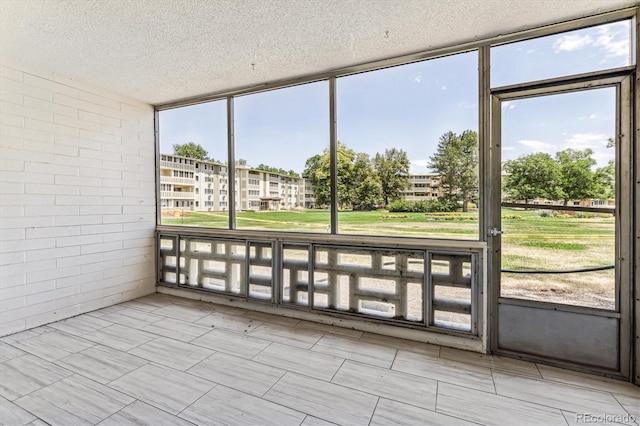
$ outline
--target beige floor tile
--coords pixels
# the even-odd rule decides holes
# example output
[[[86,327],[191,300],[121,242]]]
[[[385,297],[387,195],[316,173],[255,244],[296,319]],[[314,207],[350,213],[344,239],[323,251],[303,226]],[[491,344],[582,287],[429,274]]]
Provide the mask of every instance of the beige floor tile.
[[[302,321],[294,318],[277,315],[270,314],[256,311],[248,311],[243,314],[244,317],[253,319],[258,320],[265,323],[284,326],[289,327],[294,327]]]
[[[125,326],[133,328],[140,329],[163,319],[163,316],[148,313],[133,309],[123,308],[114,312],[108,313],[100,317],[102,319]]]
[[[437,381],[413,375],[351,361],[345,361],[331,381],[335,383],[349,388],[356,389],[376,395],[431,410],[435,410],[436,399]]]
[[[74,375],[21,398],[15,403],[52,425],[95,425],[134,401],[134,399],[115,390],[78,375]]]
[[[285,370],[280,369],[249,360],[226,354],[220,353],[216,353],[210,357],[187,371],[189,373],[213,382],[218,383],[237,390],[257,396],[261,396],[275,384],[284,374]]]
[[[500,373],[493,373],[497,394],[505,396],[577,413],[595,413],[615,415],[624,415],[625,411],[612,394],[564,384],[518,376],[513,376]]]
[[[360,340],[366,342],[401,350],[409,351],[435,357],[439,356],[441,347],[437,345],[413,341],[387,336],[368,333],[364,333]]]
[[[213,328],[214,329],[222,329],[242,333],[247,333],[253,330],[263,324],[261,321],[256,320],[239,316],[215,312],[195,322],[197,324]]]
[[[359,339],[363,334],[363,332],[356,330],[339,326],[308,321],[301,321],[296,324],[296,328],[300,328],[320,332],[324,334],[329,334],[341,336],[350,338],[355,339]]]
[[[146,303],[140,299],[136,299],[119,304],[122,308],[134,309],[149,313],[151,313],[156,310],[166,305],[159,306],[155,304],[151,303]]]
[[[391,426],[395,425],[418,426],[438,426],[442,425],[451,426],[458,426],[475,425],[475,423],[468,422],[455,417],[450,416],[388,399],[380,398],[370,424],[372,426]]]
[[[331,422],[330,422],[311,416],[306,416],[306,417],[300,426],[332,426],[336,424]]]
[[[81,351],[94,345],[94,343],[78,337],[58,331],[51,332],[17,342],[12,345],[18,348],[49,361],[53,361],[67,356],[73,353]]]
[[[571,371],[549,366],[541,365],[537,365],[544,379],[555,382],[559,382],[593,389],[603,390],[632,397],[640,398],[640,387],[634,385],[630,383],[618,380]]]
[[[158,336],[153,334],[144,332],[136,329],[117,324],[83,335],[83,338],[122,351],[127,351],[156,338]]]
[[[565,421],[561,411],[557,409],[522,401],[446,383],[440,382],[438,388],[437,405],[436,410],[441,413],[471,421],[488,425],[503,425],[507,424],[530,425],[563,425]]]
[[[9,335],[0,338],[0,341],[10,344],[42,335],[50,332],[57,331],[53,328],[48,326],[40,326],[32,329]]]
[[[113,305],[103,308],[87,313],[87,315],[98,317],[100,318],[108,314],[124,309],[125,308],[119,305]]]
[[[385,346],[334,336],[325,336],[313,346],[312,350],[315,351],[328,354],[347,359],[387,368],[392,365],[396,353],[395,349]]]
[[[210,331],[211,327],[208,327],[170,318],[166,318],[142,328],[141,330],[143,331],[178,340],[185,342],[189,342],[194,339]]]
[[[287,373],[265,394],[264,398],[271,401],[328,421],[346,425],[368,425],[376,405],[378,398],[369,394],[316,379],[292,373]]]
[[[265,323],[252,331],[250,335],[253,337],[257,337],[274,342],[282,343],[291,346],[295,346],[304,349],[309,349],[322,338],[323,334],[314,331],[302,329],[297,329],[294,327]]]
[[[624,395],[613,394],[616,399],[630,415],[634,417],[636,423],[640,426],[640,397],[632,397]]]
[[[160,315],[177,319],[189,322],[195,322],[205,317],[213,312],[213,307],[204,308],[199,306],[187,306],[179,304],[173,304],[158,309],[154,311],[154,315]]]
[[[345,359],[321,353],[277,343],[273,343],[252,359],[256,361],[293,372],[329,381],[340,367]]]
[[[10,400],[14,400],[73,374],[72,372],[29,354],[27,354],[0,364],[0,396]]]
[[[199,425],[237,425],[248,426],[252,425],[261,426],[298,426],[303,420],[305,415],[280,405],[222,386],[217,386],[207,394],[181,413],[180,417]]]
[[[0,341],[0,363],[26,354],[27,353],[9,344]]]
[[[136,401],[129,405],[98,424],[100,426],[193,426],[193,424],[159,409],[140,401]]]
[[[252,358],[265,348],[272,343],[265,340],[252,337],[245,335],[241,335],[233,332],[220,330],[213,330],[191,342],[192,344],[201,346],[218,351],[248,359]]]
[[[49,425],[43,421],[39,419],[37,419],[26,425],[29,426],[51,426]]]
[[[26,425],[35,420],[36,420],[36,417],[4,398],[0,396],[0,424],[8,426],[21,426]]]
[[[398,354],[393,364],[392,370],[399,371],[453,384],[464,386],[491,393],[495,391],[490,369],[486,368],[444,359],[432,357],[405,351],[398,351]]]
[[[249,312],[248,310],[240,307],[231,306],[219,304],[212,303],[211,305],[214,312],[217,313],[230,315],[237,316],[242,316]]]
[[[148,364],[110,383],[110,387],[173,414],[177,414],[190,405],[215,386],[214,383],[183,372],[166,367],[152,364]]]
[[[442,358],[469,364],[493,369],[499,371],[540,378],[541,376],[536,364],[516,359],[483,354],[475,352],[461,350],[452,348],[441,347],[440,357]]]
[[[57,361],[56,364],[83,376],[87,377],[100,383],[106,384],[148,363],[147,360],[105,346],[97,345],[82,351],[68,356]]]
[[[49,325],[51,327],[69,334],[79,336],[114,324],[113,323],[96,317],[85,314],[67,319],[65,320],[56,322]]]
[[[143,344],[129,351],[130,354],[140,357],[159,364],[179,370],[185,371],[214,353],[213,351],[205,348],[176,340],[161,337]]]
[[[567,411],[563,411],[564,418],[569,426],[579,426],[587,424],[596,424],[599,426],[618,426],[623,425],[638,426],[630,416],[600,416],[595,413],[576,413]]]

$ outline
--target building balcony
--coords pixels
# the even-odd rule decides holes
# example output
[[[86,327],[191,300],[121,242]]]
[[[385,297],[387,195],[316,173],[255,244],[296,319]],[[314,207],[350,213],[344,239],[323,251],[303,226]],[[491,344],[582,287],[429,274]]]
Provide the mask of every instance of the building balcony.
[[[186,164],[170,162],[168,161],[162,161],[161,159],[160,164],[160,168],[163,169],[171,169],[189,171],[195,172],[195,165]]]
[[[190,178],[186,178],[169,176],[160,176],[160,183],[167,184],[173,184],[189,186],[195,186],[195,180]]]
[[[196,193],[192,192],[188,192],[168,191],[161,191],[161,198],[164,199],[172,199],[189,200],[194,199]]]

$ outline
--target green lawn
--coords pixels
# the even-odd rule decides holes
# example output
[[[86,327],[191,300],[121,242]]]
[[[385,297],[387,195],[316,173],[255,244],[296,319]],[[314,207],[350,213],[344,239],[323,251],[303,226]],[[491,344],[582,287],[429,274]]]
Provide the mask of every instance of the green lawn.
[[[615,220],[611,217],[580,217],[574,216],[542,217],[535,211],[502,209],[502,269],[529,270],[561,270],[610,265],[615,262]],[[478,217],[476,212],[464,213],[390,213],[384,209],[370,212],[350,211],[340,211],[338,216],[339,232],[345,234],[358,234],[478,240]],[[502,295],[608,308],[613,306],[615,285],[613,270],[589,273],[556,275],[520,274],[502,274]],[[247,229],[320,233],[329,233],[330,213],[326,210],[259,212],[237,212],[237,229]],[[190,212],[184,217],[163,217],[162,224],[218,228],[228,228],[228,214]]]

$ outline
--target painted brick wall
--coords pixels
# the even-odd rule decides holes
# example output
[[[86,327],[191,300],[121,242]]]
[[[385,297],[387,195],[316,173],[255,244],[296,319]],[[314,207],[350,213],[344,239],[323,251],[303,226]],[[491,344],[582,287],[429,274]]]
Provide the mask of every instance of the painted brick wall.
[[[6,335],[155,292],[154,261],[155,184],[153,108],[148,105],[54,74],[5,65],[0,67],[0,335]]]

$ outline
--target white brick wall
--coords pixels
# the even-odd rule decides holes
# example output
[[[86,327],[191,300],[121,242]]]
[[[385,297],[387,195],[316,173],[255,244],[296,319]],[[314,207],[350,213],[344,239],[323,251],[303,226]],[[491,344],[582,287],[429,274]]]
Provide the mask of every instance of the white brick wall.
[[[154,239],[155,215],[154,114],[151,106],[53,74],[4,64],[0,66],[0,336],[20,331],[155,292]]]

